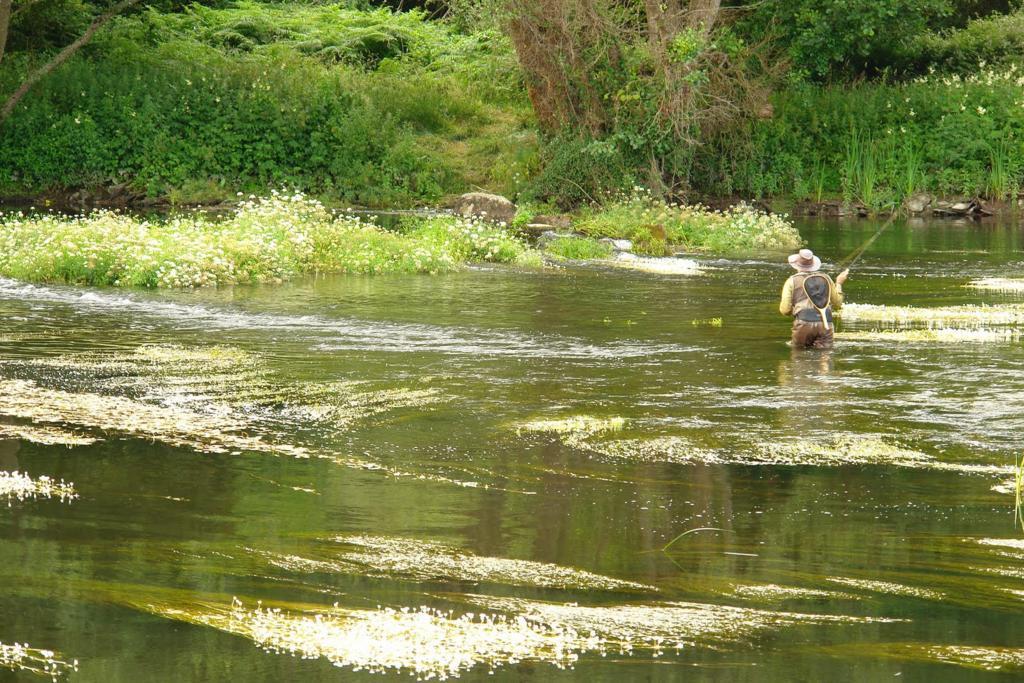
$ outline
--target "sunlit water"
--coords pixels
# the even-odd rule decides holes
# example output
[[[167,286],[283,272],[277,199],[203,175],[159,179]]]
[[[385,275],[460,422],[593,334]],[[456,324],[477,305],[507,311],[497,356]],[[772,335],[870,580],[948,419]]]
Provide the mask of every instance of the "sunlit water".
[[[0,642],[52,650],[70,681],[339,680],[450,676],[466,679],[717,680],[966,680],[1024,673],[1024,544],[1005,485],[1024,430],[1024,351],[1013,324],[958,320],[916,337],[927,322],[847,321],[834,352],[791,352],[776,298],[788,271],[777,259],[699,259],[701,274],[664,274],[588,266],[538,273],[487,267],[442,277],[332,277],[279,286],[188,292],[90,290],[0,281],[0,466],[28,495],[0,495]],[[974,279],[1024,277],[1019,228],[935,222],[890,228],[857,266],[846,288],[858,304],[936,308],[972,304],[1010,307],[1024,303],[1019,287],[969,288]],[[876,227],[863,223],[801,225],[812,247],[832,263],[854,250]],[[66,482],[78,497],[47,494],[46,481]],[[0,676],[31,676],[9,662],[0,658]]]

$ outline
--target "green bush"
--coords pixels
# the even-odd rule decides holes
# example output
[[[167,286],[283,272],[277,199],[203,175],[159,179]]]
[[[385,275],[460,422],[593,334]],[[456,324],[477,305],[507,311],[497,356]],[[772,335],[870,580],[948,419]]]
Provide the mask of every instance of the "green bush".
[[[784,50],[798,75],[815,79],[824,79],[830,76],[850,77],[867,72],[876,72],[885,66],[900,49],[931,28],[941,24],[951,14],[954,3],[949,0],[779,0],[771,3],[759,3],[740,21],[739,30],[752,41],[763,39],[767,33],[775,46]]]
[[[466,135],[467,126],[504,122],[506,115],[475,93],[474,79],[484,79],[479,91],[493,93],[508,74],[450,69],[451,62],[492,53],[488,64],[512,57],[508,44],[489,39],[459,36],[443,23],[429,21],[420,13],[393,13],[387,10],[356,11],[343,6],[241,2],[225,10],[196,6],[181,14],[162,14],[154,10],[120,19],[98,37],[91,49],[42,81],[0,129],[0,193],[27,194],[127,182],[151,195],[171,195],[180,201],[238,190],[262,193],[273,187],[295,187],[355,204],[377,206],[427,203],[490,179],[475,176],[476,168],[433,137]],[[0,92],[12,91],[38,55],[14,53],[0,65]],[[495,158],[493,166],[503,173],[503,160]]]
[[[994,15],[972,21],[963,28],[925,34],[916,39],[905,58],[905,68],[924,72],[929,66],[939,70],[954,73],[969,74],[978,68],[979,63],[990,65],[1007,65],[1024,61],[1024,10],[1006,15]]]

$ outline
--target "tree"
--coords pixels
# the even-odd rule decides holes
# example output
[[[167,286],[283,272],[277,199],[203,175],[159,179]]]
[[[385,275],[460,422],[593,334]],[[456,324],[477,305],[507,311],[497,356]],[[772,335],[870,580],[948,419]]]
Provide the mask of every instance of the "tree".
[[[92,40],[96,33],[120,13],[141,0],[122,0],[96,17],[84,32],[75,40],[60,51],[48,62],[30,73],[21,84],[8,98],[0,110],[0,125],[7,119],[24,96],[41,80],[63,64]],[[3,49],[7,42],[12,14],[12,0],[0,0],[0,61],[3,56]]]
[[[541,128],[547,135],[601,141],[603,155],[610,145],[645,177],[652,189],[663,191],[684,181],[687,152],[707,131],[736,116],[763,106],[766,96],[762,80],[752,77],[751,66],[757,64],[756,51],[751,51],[721,24],[721,0],[499,0],[506,26],[527,80],[528,92]],[[762,62],[757,69],[768,74]]]

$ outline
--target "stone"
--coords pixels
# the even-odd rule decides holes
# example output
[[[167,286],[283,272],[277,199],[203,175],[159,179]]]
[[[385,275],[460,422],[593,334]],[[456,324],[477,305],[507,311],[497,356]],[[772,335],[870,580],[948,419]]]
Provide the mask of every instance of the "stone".
[[[571,216],[562,214],[553,214],[551,215],[538,215],[533,218],[534,223],[550,225],[562,229],[570,229],[572,225],[572,220]]]
[[[456,213],[465,217],[474,218],[479,218],[497,223],[510,224],[515,216],[516,212],[516,205],[506,198],[499,195],[479,192],[463,194],[456,201],[453,207]]]
[[[928,193],[917,193],[906,198],[904,206],[909,213],[914,214],[921,214],[931,206],[933,199]]]
[[[598,242],[611,246],[616,252],[631,252],[633,248],[633,244],[630,240],[624,239],[602,238]]]

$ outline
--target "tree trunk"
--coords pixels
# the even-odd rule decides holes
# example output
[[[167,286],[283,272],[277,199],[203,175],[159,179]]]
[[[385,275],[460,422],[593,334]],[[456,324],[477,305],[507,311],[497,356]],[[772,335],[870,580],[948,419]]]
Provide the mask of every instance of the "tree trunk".
[[[5,51],[12,9],[12,0],[0,0],[0,62],[2,62]]]
[[[687,20],[688,25],[692,28],[702,28],[705,34],[710,33],[718,16],[721,4],[720,0],[691,0]]]
[[[62,50],[49,62],[30,74],[22,84],[7,100],[0,110],[0,125],[6,120],[23,97],[43,78],[63,64],[83,47],[90,42],[97,32],[117,15],[141,0],[123,0],[95,19],[80,37]],[[0,0],[9,7],[9,0]]]

